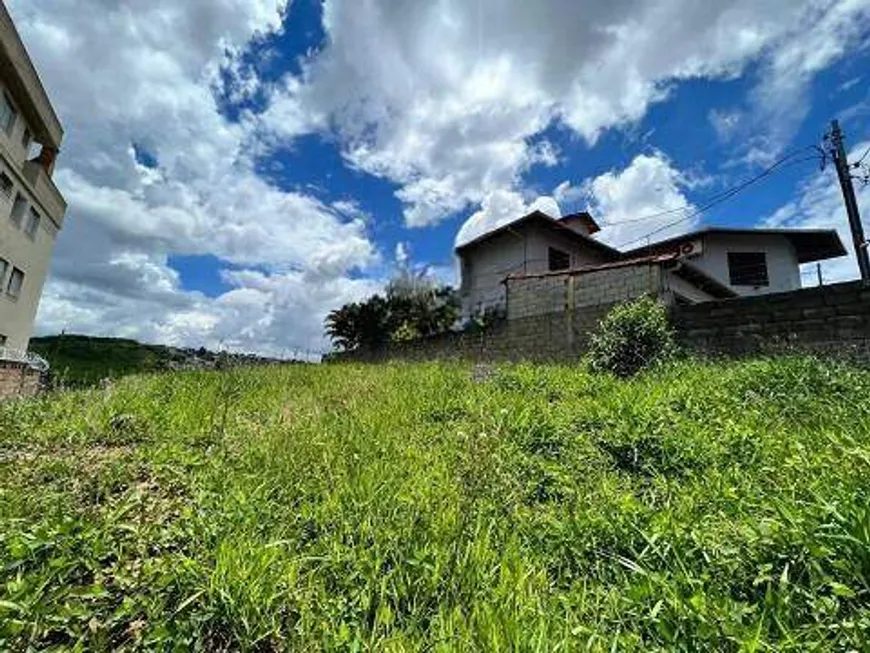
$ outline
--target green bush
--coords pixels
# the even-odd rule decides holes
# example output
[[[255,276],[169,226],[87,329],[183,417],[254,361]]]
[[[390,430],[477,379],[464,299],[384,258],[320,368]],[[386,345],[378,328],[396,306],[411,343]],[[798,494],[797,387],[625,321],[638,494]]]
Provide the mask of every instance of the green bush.
[[[610,311],[600,324],[597,332],[592,335],[589,354],[592,370],[610,372],[621,378],[633,376],[646,367],[672,355],[676,348],[666,309],[661,303],[650,297],[643,297],[632,302],[619,305]]]

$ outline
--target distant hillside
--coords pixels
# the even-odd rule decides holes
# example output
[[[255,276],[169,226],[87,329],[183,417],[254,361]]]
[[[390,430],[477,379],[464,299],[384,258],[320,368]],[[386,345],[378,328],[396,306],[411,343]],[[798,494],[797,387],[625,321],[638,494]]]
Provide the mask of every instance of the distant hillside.
[[[69,386],[91,385],[105,378],[116,378],[132,374],[173,370],[214,368],[221,359],[236,364],[265,364],[279,361],[253,355],[218,353],[203,349],[180,348],[161,345],[145,344],[129,339],[64,334],[56,336],[37,337],[30,340],[30,349],[50,362],[54,382]]]

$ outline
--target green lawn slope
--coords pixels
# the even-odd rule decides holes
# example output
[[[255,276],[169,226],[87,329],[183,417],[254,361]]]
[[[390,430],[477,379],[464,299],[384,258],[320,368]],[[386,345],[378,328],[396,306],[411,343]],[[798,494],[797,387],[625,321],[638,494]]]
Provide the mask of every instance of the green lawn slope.
[[[870,372],[802,359],[717,364],[679,363],[626,382],[588,374],[576,367],[452,365],[296,366],[127,377],[107,387],[0,405],[0,650],[101,650],[672,651],[869,650],[870,597]]]
[[[67,385],[91,385],[105,378],[114,378],[131,374],[152,372],[161,369],[172,358],[168,348],[160,345],[146,345],[130,339],[110,338],[76,335],[33,337],[30,342],[29,349],[49,361],[54,377],[59,383]]]

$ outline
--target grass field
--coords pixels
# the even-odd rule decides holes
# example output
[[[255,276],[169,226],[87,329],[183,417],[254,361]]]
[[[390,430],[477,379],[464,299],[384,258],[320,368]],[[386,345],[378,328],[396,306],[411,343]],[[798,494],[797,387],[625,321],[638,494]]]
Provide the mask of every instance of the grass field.
[[[577,367],[515,366],[484,368],[456,365],[302,366],[128,377],[109,387],[0,406],[0,649],[161,650],[687,650],[868,650],[870,626],[870,372],[800,359],[717,364],[682,362],[626,382],[588,374]]]

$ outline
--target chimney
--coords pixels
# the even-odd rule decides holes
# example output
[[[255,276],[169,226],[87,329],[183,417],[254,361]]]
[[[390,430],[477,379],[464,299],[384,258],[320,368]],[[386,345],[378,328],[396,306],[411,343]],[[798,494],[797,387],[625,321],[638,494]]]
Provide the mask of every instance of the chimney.
[[[601,230],[599,226],[588,212],[583,211],[567,215],[561,218],[559,222],[565,226],[583,235],[591,235]]]

